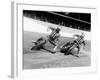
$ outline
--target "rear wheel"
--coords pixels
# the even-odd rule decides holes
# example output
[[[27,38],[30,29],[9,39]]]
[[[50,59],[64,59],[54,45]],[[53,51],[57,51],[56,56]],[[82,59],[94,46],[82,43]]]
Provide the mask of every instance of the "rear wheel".
[[[73,48],[70,52],[71,54],[77,57],[79,57],[78,54],[79,54],[78,49],[79,48]]]
[[[33,50],[40,50],[40,48],[35,46],[34,46],[30,49]]]
[[[30,49],[32,50],[38,50],[43,49],[44,45],[46,44],[46,40],[43,38],[40,38],[36,41],[38,42],[35,42],[34,46]]]
[[[35,48],[36,47],[32,47],[31,50],[34,50]]]

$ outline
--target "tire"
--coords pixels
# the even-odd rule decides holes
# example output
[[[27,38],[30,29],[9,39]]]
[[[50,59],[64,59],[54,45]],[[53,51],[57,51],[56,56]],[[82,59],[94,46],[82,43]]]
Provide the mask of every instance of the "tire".
[[[34,45],[31,49],[32,50],[36,49],[35,48]]]
[[[32,50],[39,50],[44,48],[42,47],[46,44],[46,40],[45,39],[37,41],[35,45],[30,49]],[[41,37],[40,39],[42,39]]]
[[[78,49],[76,48],[74,48],[70,51],[72,55],[78,57]]]

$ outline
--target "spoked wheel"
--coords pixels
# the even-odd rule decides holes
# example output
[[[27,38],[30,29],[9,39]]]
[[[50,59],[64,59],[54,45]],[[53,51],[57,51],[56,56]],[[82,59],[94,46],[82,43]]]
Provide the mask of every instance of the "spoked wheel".
[[[30,49],[33,50],[40,50],[40,48],[35,46],[34,46]]]
[[[73,56],[79,57],[79,53],[77,48],[73,48],[70,52]]]
[[[39,38],[34,44],[34,46],[30,49],[33,50],[38,50],[43,49],[44,45],[46,44],[46,40],[43,38]]]
[[[60,48],[60,52],[64,53],[64,55],[69,55],[68,51],[69,47],[68,46],[66,47],[64,46]]]
[[[34,45],[31,49],[32,50],[36,49],[35,48]]]
[[[79,53],[77,48],[75,48],[71,49],[67,47],[68,48],[63,47],[65,48],[61,48],[60,52],[64,53],[64,55],[72,55],[78,57],[80,57],[78,55]]]

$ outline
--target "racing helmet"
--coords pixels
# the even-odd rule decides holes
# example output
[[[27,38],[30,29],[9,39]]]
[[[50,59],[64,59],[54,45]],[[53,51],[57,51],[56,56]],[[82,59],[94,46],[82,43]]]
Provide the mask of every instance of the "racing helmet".
[[[61,27],[59,27],[61,26],[57,27],[56,31],[57,31],[58,34],[61,30]]]
[[[84,37],[85,37],[85,35],[82,31],[81,36]]]

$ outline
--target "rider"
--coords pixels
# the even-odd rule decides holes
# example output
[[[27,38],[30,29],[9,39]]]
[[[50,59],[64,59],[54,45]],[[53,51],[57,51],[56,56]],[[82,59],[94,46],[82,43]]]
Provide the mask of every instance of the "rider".
[[[80,45],[80,43],[83,43],[85,47],[85,41],[84,40],[85,34],[83,33],[80,34],[82,35],[76,34],[75,33],[74,38],[76,35],[77,39],[73,41],[76,43],[78,44],[76,45]]]
[[[85,46],[85,42],[84,39],[83,39],[85,35],[83,34],[85,33],[81,33],[81,35],[77,34],[73,36],[75,37],[76,36],[78,38],[73,41],[71,41],[67,43],[62,47],[61,46],[61,50],[60,51],[66,55],[67,54],[68,55],[69,54],[73,54],[69,52],[74,48],[72,47],[76,47],[78,49],[78,53],[76,54],[79,54],[80,49],[80,45],[83,43]],[[78,55],[74,55],[77,56],[78,58]],[[72,48],[72,49],[71,50],[71,48]]]
[[[60,34],[59,34],[61,30],[61,27],[53,28],[54,27],[49,27],[52,31],[50,35],[48,36],[48,40],[51,44],[55,46],[53,50],[55,51],[57,48],[57,41],[59,41]]]
[[[46,39],[42,37],[37,40],[38,41],[33,42],[35,45],[35,47],[32,47],[31,50],[33,50],[35,48],[39,50],[40,49],[44,49],[44,47],[48,40],[53,46],[54,45],[55,46],[53,50],[54,54],[55,53],[55,49],[56,51],[58,45],[57,44],[58,40],[59,41],[60,34],[59,33],[61,29],[61,27],[55,27],[57,28],[50,27],[48,28],[52,30],[51,34],[47,36],[48,38],[48,39],[47,41]]]

